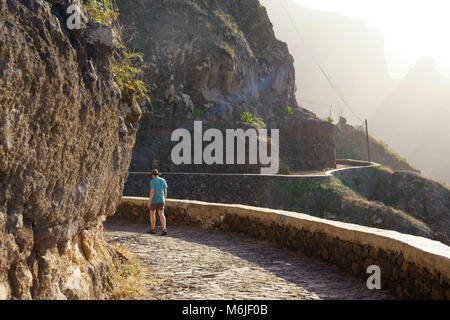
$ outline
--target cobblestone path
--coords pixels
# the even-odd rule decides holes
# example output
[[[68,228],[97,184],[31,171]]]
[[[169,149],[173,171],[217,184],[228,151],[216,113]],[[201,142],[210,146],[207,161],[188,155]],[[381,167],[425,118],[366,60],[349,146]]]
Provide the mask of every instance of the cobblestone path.
[[[146,286],[146,296],[151,296],[157,299],[317,299],[392,299],[391,294],[385,291],[371,291],[366,288],[365,284],[350,276],[344,274],[332,266],[289,251],[268,242],[255,239],[245,235],[204,230],[187,226],[170,226],[168,236],[150,235],[145,233],[147,227],[143,225],[113,224],[107,223],[105,227],[107,239],[123,246],[135,254],[152,278],[151,284]]]

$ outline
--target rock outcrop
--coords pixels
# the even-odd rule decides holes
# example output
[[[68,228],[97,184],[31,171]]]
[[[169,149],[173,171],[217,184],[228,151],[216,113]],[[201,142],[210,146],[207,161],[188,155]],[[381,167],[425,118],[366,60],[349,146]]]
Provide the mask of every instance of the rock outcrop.
[[[0,0],[0,299],[52,299],[103,298],[112,260],[110,250],[102,239],[102,222],[108,215],[112,215],[122,196],[123,183],[126,179],[139,118],[141,113],[131,93],[123,91],[115,84],[110,68],[110,59],[116,44],[111,36],[114,31],[93,21],[83,13],[82,30],[68,31],[65,21],[68,2],[55,0],[50,1],[38,0],[30,1]]]
[[[295,96],[296,87],[293,61],[286,44],[276,39],[265,8],[256,0],[197,1],[185,0],[152,0],[146,1],[124,0],[119,2],[122,23],[131,29],[135,39],[130,45],[144,54],[145,63],[150,67],[145,77],[151,92],[152,103],[144,108],[144,116],[139,130],[136,147],[134,151],[131,169],[135,171],[147,171],[156,165],[165,171],[178,171],[177,166],[171,165],[170,154],[171,147],[170,132],[177,128],[192,129],[194,117],[202,120],[205,130],[212,127],[222,129],[239,127],[240,113],[247,111],[263,122],[267,128],[280,129],[280,154],[282,163],[294,169],[309,169],[335,167],[335,151],[334,134],[332,125],[319,119],[311,112],[298,107]],[[209,171],[212,167],[204,166],[195,171]],[[221,170],[214,166],[214,171]]]

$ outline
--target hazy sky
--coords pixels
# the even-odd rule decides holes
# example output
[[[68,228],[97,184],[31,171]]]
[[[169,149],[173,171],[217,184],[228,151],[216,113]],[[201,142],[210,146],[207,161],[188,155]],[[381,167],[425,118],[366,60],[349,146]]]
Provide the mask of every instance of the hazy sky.
[[[304,7],[339,13],[364,20],[384,34],[385,38],[385,51],[389,69],[391,76],[395,78],[402,77],[415,63],[420,57],[431,56],[435,58],[437,68],[443,73],[450,77],[450,0],[445,0],[293,0]],[[285,1],[283,0],[271,0],[275,1]]]

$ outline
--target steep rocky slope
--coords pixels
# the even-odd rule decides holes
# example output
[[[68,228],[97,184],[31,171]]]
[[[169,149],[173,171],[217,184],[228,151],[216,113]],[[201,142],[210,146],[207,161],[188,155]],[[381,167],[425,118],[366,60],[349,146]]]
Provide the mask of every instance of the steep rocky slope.
[[[393,151],[406,158],[411,165],[430,178],[450,184],[450,172],[446,160],[450,155],[450,130],[447,121],[450,115],[450,79],[441,74],[430,58],[422,58],[402,79],[392,79],[389,74],[386,61],[383,34],[364,21],[337,13],[311,9],[299,6],[295,1],[289,0],[280,1],[260,0],[266,7],[277,37],[288,44],[290,52],[294,57],[298,89],[297,98],[329,105],[334,104],[333,117],[345,116],[352,125],[361,124],[344,106],[319,69],[297,34],[281,4],[286,8],[302,36],[313,49],[325,68],[332,76],[355,112],[360,116],[368,119],[371,134],[387,143]],[[328,108],[301,101],[301,105],[316,113],[319,117],[326,118],[329,114]],[[340,144],[337,142],[338,158]]]
[[[331,125],[318,119],[313,113],[298,107],[295,96],[295,74],[292,57],[289,53],[286,44],[276,39],[265,9],[257,0],[196,1],[186,0],[152,1],[120,0],[119,6],[122,13],[121,20],[136,37],[129,45],[142,53],[149,68],[144,80],[149,84],[152,103],[145,108],[132,161],[132,171],[147,171],[154,165],[165,171],[181,170],[171,164],[170,155],[171,146],[170,133],[175,128],[192,129],[193,118],[197,118],[203,121],[204,128],[232,129],[238,127],[241,113],[247,111],[263,122],[267,128],[280,128],[280,150],[282,162],[296,169],[305,169],[334,167],[334,133]],[[193,166],[187,170],[206,171],[241,170],[237,167],[223,169],[223,167]]]
[[[111,270],[114,253],[105,244],[102,238],[101,223],[109,215],[113,214],[122,194],[123,184],[126,179],[140,111],[131,93],[121,89],[115,84],[111,70],[110,60],[117,43],[112,29],[100,24],[83,14],[82,29],[69,32],[65,23],[68,1],[33,1],[0,0],[0,243],[0,298],[49,299],[101,298],[105,296],[107,276]]]
[[[357,213],[361,218],[372,222],[376,227],[392,229],[393,223],[386,213],[390,211],[395,212],[397,217],[406,217],[411,221],[417,221],[413,224],[417,227],[425,226],[431,231],[426,236],[446,244],[450,244],[450,188],[416,173],[408,171],[395,172],[379,166],[375,166],[356,172],[349,170],[340,172],[337,176],[347,188],[355,194],[352,198],[359,199],[350,211]],[[363,208],[369,204],[378,208],[366,216],[362,213],[366,210],[358,210],[358,203],[366,203]],[[404,225],[398,231],[410,233]],[[341,212],[337,215],[346,214]]]
[[[333,105],[333,118],[343,117],[347,119],[349,123],[340,123],[336,125],[336,157],[363,160],[367,160],[367,150],[365,132],[361,132],[349,124],[360,123],[342,104],[335,92],[320,71],[311,54],[300,40],[289,18],[283,8],[288,9],[289,16],[293,18],[295,26],[318,57],[327,70],[331,74],[350,103],[360,115],[370,115],[374,113],[384,98],[397,82],[390,78],[384,53],[384,39],[382,34],[364,21],[332,12],[311,9],[300,6],[293,1],[284,1],[282,6],[280,1],[262,0],[261,3],[267,8],[269,16],[274,26],[275,34],[288,44],[290,51],[295,58],[296,79],[301,88],[296,94],[300,104],[323,118],[329,117],[329,109],[321,105],[316,105],[310,102]],[[373,136],[371,142],[372,160],[396,170],[416,170],[404,159],[394,151]],[[369,121],[370,132],[373,132],[375,124]],[[385,112],[383,118],[387,117],[390,112]],[[375,136],[379,138],[379,130]],[[382,137],[386,142],[386,135]]]
[[[360,127],[355,127],[347,124],[345,118],[341,117],[339,123],[335,125],[336,139],[336,157],[339,159],[351,159],[368,161],[368,156],[366,132],[364,126]],[[369,140],[371,156],[371,161],[390,168],[397,171],[404,170],[420,173],[419,171],[410,165],[408,161],[390,149],[386,144],[370,135],[369,134],[370,140]]]
[[[389,230],[395,230],[403,233],[421,236],[440,241],[446,244],[450,244],[450,188],[410,171],[395,172],[378,165],[356,169],[345,169],[334,172],[332,178],[325,182],[301,179],[295,180],[285,179],[276,181],[275,178],[269,186],[263,185],[267,190],[254,186],[252,190],[256,190],[258,195],[270,194],[271,202],[252,203],[252,205],[284,209],[308,214],[329,219]],[[254,196],[251,200],[262,198]]]
[[[365,21],[338,13],[312,9],[300,6],[296,1],[288,0],[279,1],[267,0],[260,1],[266,7],[277,37],[288,44],[290,52],[294,56],[297,82],[300,89],[297,93],[298,98],[329,105],[334,105],[333,116],[336,120],[340,116],[346,117],[351,125],[360,123],[342,103],[334,90],[323,75],[309,52],[296,33],[295,27],[312,49],[325,68],[331,75],[355,112],[362,116],[368,117],[375,111],[394,84],[389,74],[384,49],[384,37],[382,33]],[[305,101],[299,101],[301,105],[316,113],[319,117],[326,118],[329,114],[329,109],[309,103]],[[286,12],[287,11],[292,19],[292,24]]]
[[[444,181],[450,184],[450,173],[447,160],[450,156],[450,128],[447,121],[450,116],[450,79],[444,76],[438,71],[432,58],[421,58],[404,78],[400,80],[385,99],[371,119],[373,133],[378,137],[389,143],[392,147],[406,157],[416,167],[426,175],[438,181]]]

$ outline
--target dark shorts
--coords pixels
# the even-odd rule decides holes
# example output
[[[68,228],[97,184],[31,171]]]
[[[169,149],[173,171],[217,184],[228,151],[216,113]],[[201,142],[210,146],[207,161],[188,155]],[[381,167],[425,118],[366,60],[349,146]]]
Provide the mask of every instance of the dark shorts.
[[[156,210],[163,210],[165,205],[165,203],[161,202],[163,203],[151,203],[151,208],[149,209],[153,211]]]

